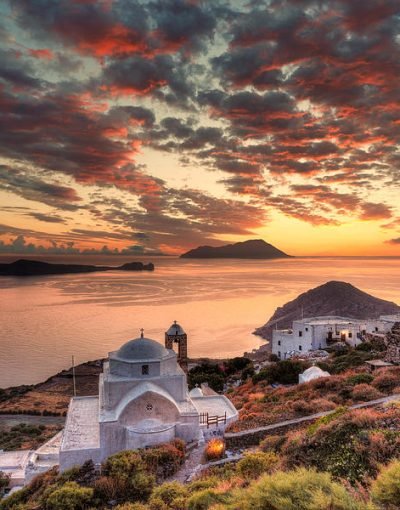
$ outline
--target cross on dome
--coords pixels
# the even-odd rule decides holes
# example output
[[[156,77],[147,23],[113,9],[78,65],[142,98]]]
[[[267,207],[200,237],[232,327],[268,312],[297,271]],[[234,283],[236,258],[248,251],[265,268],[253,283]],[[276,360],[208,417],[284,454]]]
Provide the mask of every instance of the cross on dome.
[[[141,338],[144,338],[144,328],[141,328],[140,330],[141,334]]]

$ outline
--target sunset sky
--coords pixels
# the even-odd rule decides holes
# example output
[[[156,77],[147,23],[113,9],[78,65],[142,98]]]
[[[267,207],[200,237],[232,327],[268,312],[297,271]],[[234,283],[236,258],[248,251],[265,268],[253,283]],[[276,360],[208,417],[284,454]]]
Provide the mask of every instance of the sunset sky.
[[[400,255],[400,58],[400,0],[87,0],[0,0],[0,253],[31,254],[115,253],[132,255],[181,252],[201,244],[216,245],[260,237],[293,255]]]

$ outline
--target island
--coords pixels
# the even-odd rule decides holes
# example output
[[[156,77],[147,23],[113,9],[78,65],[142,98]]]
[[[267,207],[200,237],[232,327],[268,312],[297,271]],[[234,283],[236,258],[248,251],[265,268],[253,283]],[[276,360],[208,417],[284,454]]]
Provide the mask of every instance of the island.
[[[260,239],[256,240],[249,240],[217,247],[207,246],[201,246],[191,250],[181,255],[180,258],[196,258],[200,259],[213,258],[226,258],[249,259],[266,259],[289,258],[290,256],[272,245]]]
[[[273,330],[291,328],[293,320],[298,320],[309,317],[332,316],[338,316],[347,317],[355,319],[373,319],[383,315],[390,315],[400,313],[400,306],[392,302],[381,299],[371,295],[357,288],[349,283],[341,281],[330,281],[301,294],[293,300],[280,307],[278,307],[267,323],[255,330],[254,334],[258,335],[266,339],[271,340]]]
[[[24,259],[20,259],[11,263],[4,263],[0,264],[0,276],[34,276],[51,275],[64,274],[87,273],[93,272],[118,270],[121,271],[154,271],[154,263],[143,264],[142,262],[132,262],[124,264],[120,266],[100,266],[92,265],[70,264],[57,264],[34,260]]]

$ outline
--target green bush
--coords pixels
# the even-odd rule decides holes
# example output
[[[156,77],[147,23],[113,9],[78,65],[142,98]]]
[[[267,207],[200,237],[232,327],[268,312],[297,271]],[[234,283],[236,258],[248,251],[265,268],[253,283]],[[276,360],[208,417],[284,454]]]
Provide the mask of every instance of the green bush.
[[[186,503],[189,494],[187,488],[183,485],[177,482],[172,482],[170,483],[166,483],[155,489],[150,497],[149,504],[151,510],[185,510],[187,506]]]
[[[364,341],[356,346],[354,350],[366,352],[370,352],[374,350],[372,345],[370,342],[366,341]]]
[[[244,510],[356,510],[363,508],[353,498],[342,485],[333,481],[328,473],[319,473],[314,470],[308,470],[303,467],[291,472],[277,472],[270,475],[266,475],[249,487],[242,495],[242,500],[233,508],[240,508]]]
[[[7,487],[8,487],[10,479],[9,475],[5,474],[4,472],[0,471],[0,499],[4,492]]]
[[[376,480],[372,484],[371,492],[373,501],[379,504],[382,508],[390,510],[391,509],[396,509],[400,508],[400,461],[397,460],[382,469]]]
[[[236,357],[226,361],[224,365],[225,367],[225,372],[229,375],[233,374],[242,370],[249,366],[253,366],[251,360],[245,357]]]
[[[354,386],[358,385],[359,384],[369,384],[373,381],[374,377],[371,374],[367,373],[361,373],[348,377],[345,382]]]
[[[203,363],[195,367],[190,370],[188,374],[188,379],[189,389],[193,388],[197,385],[201,385],[202,383],[207,382],[211,388],[215,391],[219,392],[223,390],[225,379],[225,375],[222,369],[218,364],[207,363]]]
[[[275,470],[279,462],[279,457],[274,453],[270,452],[266,453],[262,452],[257,452],[255,453],[248,453],[239,461],[237,465],[237,469],[238,473],[246,479],[255,479],[266,473],[270,473]]]
[[[122,451],[108,458],[103,465],[103,473],[115,480],[120,488],[118,492],[118,499],[136,501],[146,501],[151,493],[155,483],[155,477],[147,471],[145,463],[140,453],[136,451]]]
[[[144,505],[140,503],[136,502],[137,503],[124,503],[115,507],[113,507],[113,510],[147,510],[150,508],[146,505]]]
[[[353,350],[354,351],[347,352],[343,354],[337,353],[333,359],[330,371],[331,373],[335,373],[337,374],[345,371],[351,368],[363,365],[366,361],[371,359],[375,356],[372,353]]]
[[[275,382],[283,384],[294,384],[298,383],[298,378],[299,374],[309,367],[308,363],[296,360],[284,360],[278,362],[263,369],[252,377],[252,380],[254,384],[261,381],[266,381],[270,384]]]
[[[82,510],[88,507],[93,497],[93,489],[79,486],[76,482],[69,482],[58,488],[50,487],[46,490],[42,500],[43,505],[46,510]]]
[[[206,489],[192,495],[188,501],[188,510],[207,510],[214,505],[221,503],[222,504],[228,502],[228,495],[217,492],[211,489]]]

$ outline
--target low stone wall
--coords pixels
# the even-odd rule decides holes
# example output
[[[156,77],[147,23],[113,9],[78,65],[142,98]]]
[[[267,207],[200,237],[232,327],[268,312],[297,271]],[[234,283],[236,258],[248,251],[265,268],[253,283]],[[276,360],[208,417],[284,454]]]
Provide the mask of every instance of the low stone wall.
[[[295,430],[302,427],[304,423],[311,423],[320,418],[335,412],[335,410],[329,410],[331,411],[322,412],[273,424],[267,425],[266,426],[238,432],[226,433],[225,438],[227,448],[243,448],[258,445],[260,441],[269,435],[277,435],[286,433],[289,430]],[[377,406],[391,402],[400,400],[400,394],[395,394],[359,404],[352,405],[347,409],[358,409]]]
[[[268,428],[262,429],[252,429],[248,431],[244,431],[239,433],[226,433],[225,435],[226,449],[247,448],[258,445],[265,437],[273,435],[284,435],[290,430],[296,430],[304,426],[304,422],[299,423],[295,423],[283,425],[272,429]],[[316,420],[317,418],[313,420],[307,421],[307,425]]]

